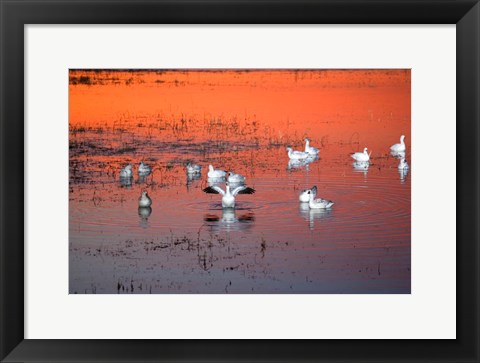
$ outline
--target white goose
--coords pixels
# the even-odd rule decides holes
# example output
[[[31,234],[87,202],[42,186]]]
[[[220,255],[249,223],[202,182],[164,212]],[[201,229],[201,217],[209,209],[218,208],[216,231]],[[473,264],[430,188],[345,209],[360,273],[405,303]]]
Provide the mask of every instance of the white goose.
[[[300,160],[305,159],[309,157],[309,153],[300,151],[294,151],[291,147],[287,147],[286,149],[288,153],[289,158],[293,160]]]
[[[226,172],[222,170],[215,170],[212,165],[209,165],[209,171],[207,175],[208,175],[208,178],[224,178],[226,174]]]
[[[310,195],[309,205],[310,209],[326,209],[330,208],[335,204],[332,201],[319,198],[320,199],[315,199],[315,195],[311,194]]]
[[[351,155],[352,158],[357,161],[364,162],[368,162],[370,159],[371,151],[369,155],[369,153],[367,153],[368,149],[365,147],[363,152],[357,152]]]
[[[138,200],[138,204],[140,208],[144,208],[149,207],[152,205],[152,200],[148,195],[147,191],[143,191],[141,195]]]
[[[202,190],[206,193],[218,194],[222,194],[222,208],[235,208],[235,196],[238,194],[254,194],[255,190],[252,188],[244,186],[239,186],[234,189],[230,192],[230,187],[228,182],[225,182],[226,189],[225,191],[218,186],[210,186]]]
[[[196,164],[188,163],[186,166],[187,173],[190,174],[197,174],[201,173],[201,166]]]
[[[310,197],[312,194],[314,198],[315,197],[317,193],[317,187],[315,186],[311,187],[313,188],[303,190],[300,194],[299,199],[300,202],[304,203],[308,203],[310,201]]]
[[[406,150],[406,146],[404,142],[405,136],[406,135],[401,135],[400,139],[400,143],[395,144],[390,147],[390,150],[395,153],[399,153],[407,151]]]
[[[398,166],[398,169],[401,170],[408,170],[409,168],[409,166],[405,158],[401,158],[400,162]]]
[[[239,174],[237,174],[233,172],[229,172],[227,180],[228,180],[228,182],[233,184],[244,183],[246,178],[243,176]]]
[[[311,147],[310,144],[310,139],[306,138],[305,139],[305,152],[309,154],[310,155],[318,155],[320,150],[314,147]]]
[[[138,174],[141,175],[146,175],[150,174],[151,170],[151,168],[147,165],[141,161],[138,168]]]
[[[131,178],[133,175],[132,166],[133,165],[129,164],[123,168],[120,172],[120,177],[123,178]]]

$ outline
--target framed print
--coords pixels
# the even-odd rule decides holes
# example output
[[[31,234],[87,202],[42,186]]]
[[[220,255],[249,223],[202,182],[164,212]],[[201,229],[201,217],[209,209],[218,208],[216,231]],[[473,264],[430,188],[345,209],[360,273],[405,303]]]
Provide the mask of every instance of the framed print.
[[[324,1],[302,2],[132,2],[128,1],[30,2],[2,1],[1,194],[1,361],[308,361],[478,361],[478,173],[479,5],[477,1],[391,2],[348,1],[337,4]]]

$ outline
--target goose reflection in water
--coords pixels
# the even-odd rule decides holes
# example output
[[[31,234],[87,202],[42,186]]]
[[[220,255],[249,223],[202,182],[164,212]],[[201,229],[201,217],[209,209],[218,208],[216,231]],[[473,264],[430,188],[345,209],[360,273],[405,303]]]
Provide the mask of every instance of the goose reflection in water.
[[[122,187],[130,188],[132,186],[133,178],[134,177],[120,177],[120,183]]]
[[[307,221],[309,222],[309,228],[310,230],[314,230],[315,224],[315,220],[318,220],[330,217],[332,213],[332,209],[311,209],[308,204],[309,203],[300,203],[299,206],[300,215]]]
[[[352,164],[354,172],[363,172],[366,177],[367,174],[369,169],[370,163],[367,161],[356,161]]]
[[[409,172],[409,171],[408,167],[407,169],[398,169],[399,175],[400,175],[400,179],[401,183],[404,183],[406,180],[407,176]]]
[[[287,170],[291,171],[296,169],[300,169],[304,167],[306,171],[309,171],[309,164],[310,164],[319,159],[319,155],[312,155],[308,157],[307,158],[298,160],[296,159],[289,159]]]
[[[148,220],[152,212],[152,208],[150,207],[139,207],[138,210],[138,214],[140,218],[140,226],[143,228],[148,228],[149,226]]]
[[[390,152],[391,156],[392,156],[399,159],[404,158],[405,158],[406,154],[405,155],[405,151],[395,151],[393,150]]]
[[[252,211],[246,210],[238,210],[231,208],[223,208],[221,216],[218,214],[207,214],[204,216],[204,220],[210,228],[216,230],[239,231],[243,231],[247,230],[251,228],[255,219],[255,215]]]
[[[201,179],[201,174],[199,173],[187,173],[187,176],[186,185],[188,191],[190,187],[195,181],[197,181]]]
[[[143,184],[147,182],[147,177],[151,174],[139,174],[138,178],[136,182],[138,184]]]

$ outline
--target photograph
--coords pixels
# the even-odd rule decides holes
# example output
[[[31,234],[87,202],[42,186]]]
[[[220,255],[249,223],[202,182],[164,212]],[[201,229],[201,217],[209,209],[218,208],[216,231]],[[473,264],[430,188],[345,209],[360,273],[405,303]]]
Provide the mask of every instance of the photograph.
[[[411,69],[68,69],[69,204],[68,254],[69,262],[69,294],[411,294],[411,181],[415,159],[412,151],[411,116]]]

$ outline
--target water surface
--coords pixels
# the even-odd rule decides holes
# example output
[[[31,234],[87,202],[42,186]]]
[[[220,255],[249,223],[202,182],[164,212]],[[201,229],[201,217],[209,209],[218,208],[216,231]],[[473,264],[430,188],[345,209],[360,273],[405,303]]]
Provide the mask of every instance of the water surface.
[[[411,172],[399,173],[397,159],[389,154],[389,148],[403,133],[410,144],[410,74],[409,70],[305,71],[78,71],[70,71],[70,218],[69,239],[70,261],[70,293],[410,293],[411,239],[410,182]],[[256,189],[256,195],[238,195],[236,210],[221,209],[221,196],[202,193],[207,184],[207,166],[210,162],[217,168],[234,171],[247,177],[246,184]],[[297,201],[300,190],[314,185],[318,186],[318,195],[336,202],[331,211],[311,210]],[[307,164],[289,162],[285,146],[303,149],[303,139],[308,136],[321,151],[319,159]],[[372,151],[372,161],[367,169],[355,167],[350,155],[366,146]],[[192,178],[185,173],[185,165],[190,160],[203,166],[202,176]],[[134,164],[135,177],[130,181],[119,180],[119,170],[128,163]],[[151,209],[138,209],[137,199],[145,189],[154,201]],[[153,168],[151,176],[139,177],[135,172],[141,159]],[[411,167],[410,150],[407,146],[407,159]]]

